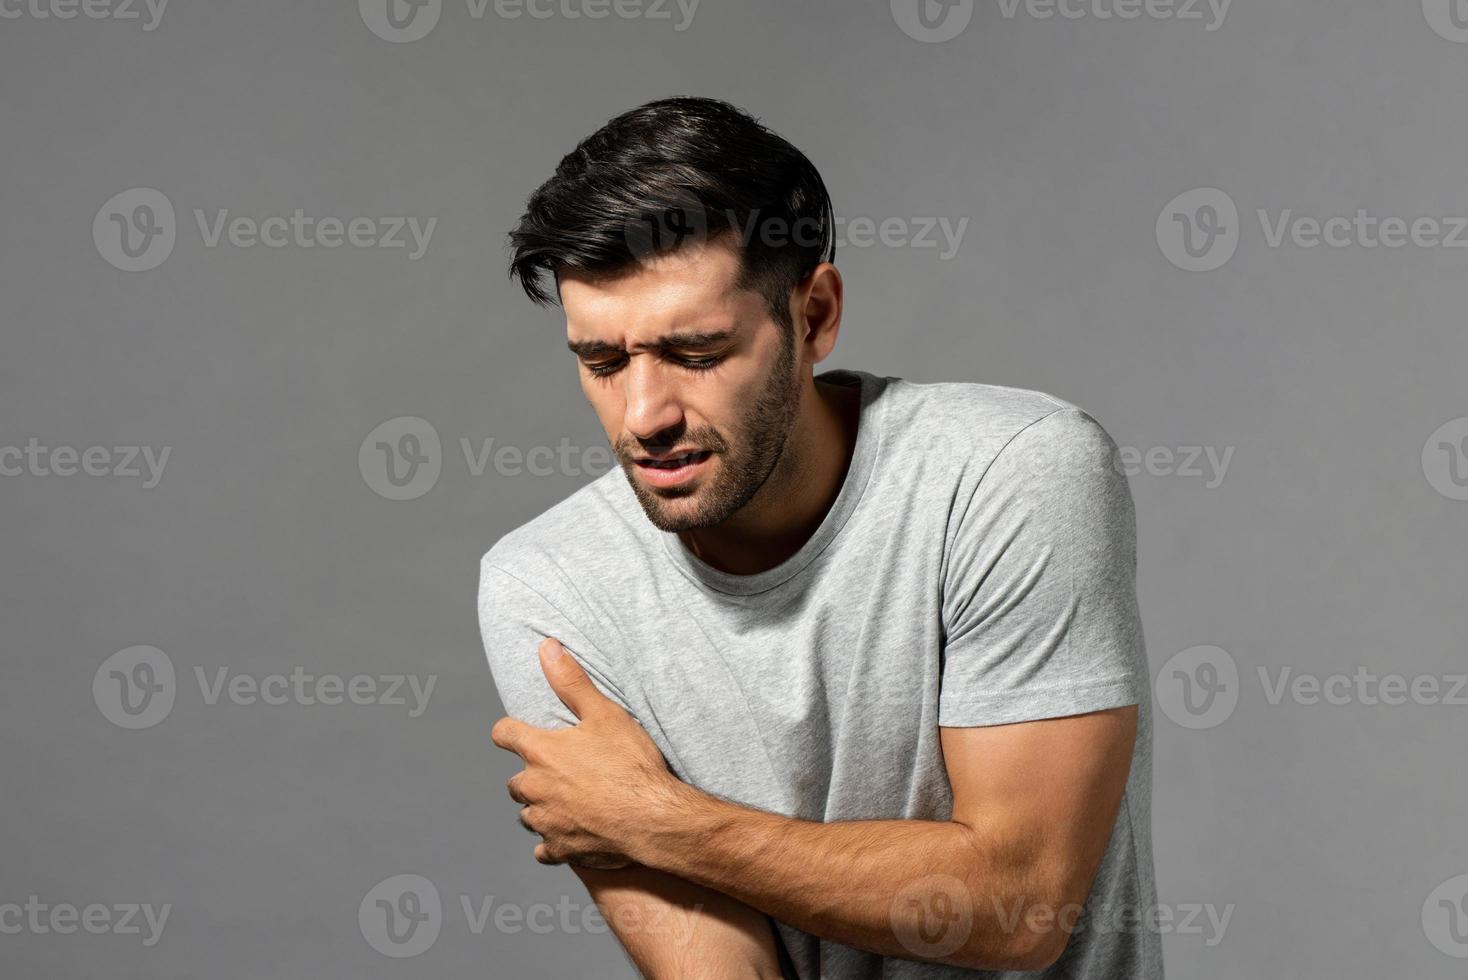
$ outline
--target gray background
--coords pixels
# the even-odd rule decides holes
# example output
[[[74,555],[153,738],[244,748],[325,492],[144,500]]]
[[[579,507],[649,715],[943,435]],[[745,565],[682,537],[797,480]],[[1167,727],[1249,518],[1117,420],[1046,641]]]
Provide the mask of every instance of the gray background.
[[[497,538],[587,481],[585,473],[470,472],[459,445],[602,447],[604,438],[579,394],[558,311],[532,309],[504,275],[503,239],[529,192],[576,141],[619,110],[668,94],[719,95],[751,110],[806,151],[823,173],[842,217],[970,219],[957,255],[898,243],[840,250],[850,303],[833,365],[923,380],[973,380],[1047,390],[1091,410],[1123,447],[1235,449],[1221,483],[1159,464],[1136,471],[1141,600],[1158,700],[1155,813],[1159,899],[1166,909],[1233,908],[1221,939],[1204,923],[1163,938],[1175,978],[1463,976],[1468,915],[1442,906],[1468,892],[1461,704],[1272,701],[1257,671],[1450,677],[1468,669],[1462,575],[1468,508],[1433,430],[1465,415],[1467,250],[1270,245],[1256,215],[1466,216],[1468,45],[1440,36],[1418,2],[1238,0],[1215,31],[1203,20],[1039,17],[982,0],[964,31],[942,43],[915,40],[886,2],[704,0],[684,31],[673,17],[505,17],[445,0],[437,27],[410,44],[381,40],[352,3],[267,5],[175,0],[151,32],[143,20],[41,17],[25,6],[0,19],[0,447],[171,447],[162,480],[23,471],[0,478],[5,683],[0,684],[0,902],[172,904],[160,942],[129,934],[0,934],[0,974],[21,977],[632,977],[611,937],[576,927],[470,929],[459,903],[590,905],[569,869],[537,866],[502,784],[519,766],[487,740],[499,710],[473,611],[478,557]],[[298,207],[310,216],[439,218],[429,249],[205,246],[192,213],[287,217]],[[262,677],[299,668],[313,674],[434,676],[437,684],[421,717],[393,704],[207,703],[194,669]],[[380,880],[422,874],[443,896],[441,936],[416,958],[382,956],[362,932],[357,907]],[[90,233],[104,201],[138,186],[160,190],[177,210],[175,249],[149,272],[115,269]],[[1237,253],[1216,271],[1186,272],[1169,261],[1155,228],[1170,199],[1209,186],[1237,202]],[[172,712],[134,731],[109,722],[91,682],[106,658],[136,644],[161,648],[177,671]],[[440,478],[416,500],[388,500],[358,450],[375,426],[406,415],[428,420],[442,439]],[[1203,645],[1220,647],[1237,667],[1233,710],[1190,728],[1171,657]]]

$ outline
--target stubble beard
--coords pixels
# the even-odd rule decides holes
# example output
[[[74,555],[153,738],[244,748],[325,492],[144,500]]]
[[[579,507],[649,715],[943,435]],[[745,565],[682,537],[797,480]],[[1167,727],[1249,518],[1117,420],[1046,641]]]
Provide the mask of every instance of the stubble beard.
[[[781,462],[799,410],[800,386],[794,371],[794,333],[786,329],[781,341],[781,350],[764,389],[741,416],[733,440],[727,440],[713,427],[689,430],[678,437],[718,454],[719,466],[713,481],[685,489],[653,490],[636,476],[638,441],[628,436],[613,447],[632,489],[647,518],[659,530],[674,533],[713,527],[723,523],[748,503],[758,493]],[[694,497],[693,507],[679,505]]]

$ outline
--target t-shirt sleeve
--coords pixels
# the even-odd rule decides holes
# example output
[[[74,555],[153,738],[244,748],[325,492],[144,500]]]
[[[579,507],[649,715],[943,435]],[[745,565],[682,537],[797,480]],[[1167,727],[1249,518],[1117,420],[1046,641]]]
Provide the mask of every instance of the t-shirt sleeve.
[[[549,600],[516,575],[494,564],[488,555],[481,561],[478,597],[478,613],[486,657],[505,712],[520,721],[540,728],[557,728],[575,725],[577,719],[550,687],[539,663],[538,646],[545,637],[555,637],[586,671],[600,691],[631,712],[611,676],[605,660],[593,644]]]
[[[940,727],[973,727],[1068,716],[1138,703],[1147,689],[1145,652],[1135,588],[1136,538],[1134,507],[1126,477],[1114,466],[1116,445],[1098,422],[1077,408],[1066,406],[1026,426],[998,452],[955,517],[943,582],[944,655],[939,710]]]

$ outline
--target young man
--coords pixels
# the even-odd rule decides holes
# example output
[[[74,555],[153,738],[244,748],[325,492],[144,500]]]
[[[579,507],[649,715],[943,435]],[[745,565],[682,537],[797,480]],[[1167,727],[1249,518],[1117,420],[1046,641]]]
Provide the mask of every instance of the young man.
[[[814,374],[836,343],[844,306],[829,199],[819,174],[801,152],[731,105],[683,97],[651,103],[614,119],[562,160],[512,234],[513,273],[536,302],[560,299],[581,383],[623,469],[605,475],[498,542],[482,559],[478,609],[487,656],[507,712],[491,737],[526,763],[508,785],[543,863],[570,863],[643,973],[652,978],[941,978],[1004,970],[1103,980],[1161,977],[1150,838],[1151,731],[1147,673],[1136,601],[1134,508],[1109,435],[1083,410],[1044,393],[978,384],[919,384],[847,370]]]

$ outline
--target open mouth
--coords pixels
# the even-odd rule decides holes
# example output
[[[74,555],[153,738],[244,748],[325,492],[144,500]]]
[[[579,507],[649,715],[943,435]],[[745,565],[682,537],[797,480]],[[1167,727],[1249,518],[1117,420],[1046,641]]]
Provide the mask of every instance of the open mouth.
[[[676,456],[656,459],[652,458],[642,458],[637,460],[638,465],[648,469],[673,471],[702,462],[713,454],[709,451],[695,451]]]
[[[643,457],[636,460],[638,471],[642,480],[652,487],[669,490],[683,487],[698,476],[714,452],[702,450],[655,458]]]

